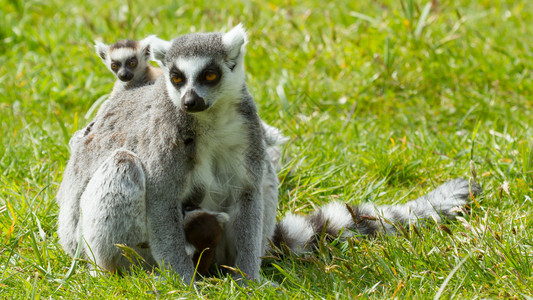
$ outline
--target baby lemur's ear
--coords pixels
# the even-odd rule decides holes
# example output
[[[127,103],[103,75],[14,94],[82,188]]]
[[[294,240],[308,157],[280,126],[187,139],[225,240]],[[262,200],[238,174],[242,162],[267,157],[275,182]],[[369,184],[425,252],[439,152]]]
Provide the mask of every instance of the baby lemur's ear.
[[[95,41],[95,45],[94,45],[96,52],[98,55],[104,62],[105,64],[107,54],[108,52],[109,46],[101,42],[97,41]]]
[[[154,36],[151,40],[150,42],[151,48],[151,59],[155,61],[162,67],[164,66],[166,53],[167,53],[171,46],[171,42],[160,39]]]
[[[151,44],[152,40],[156,38],[156,35],[151,35],[138,42],[140,43],[139,44],[139,46],[141,55],[143,55],[146,60],[150,60],[152,56],[151,53]]]
[[[229,68],[233,70],[233,69],[238,62],[239,58],[243,57],[245,48],[245,45],[247,41],[246,32],[242,24],[239,24],[222,36],[222,41],[226,50],[227,56],[226,58]]]
[[[229,215],[227,213],[221,212],[215,212],[217,213],[212,213],[216,215],[216,218],[220,226],[223,227],[225,223],[227,223],[229,220]]]

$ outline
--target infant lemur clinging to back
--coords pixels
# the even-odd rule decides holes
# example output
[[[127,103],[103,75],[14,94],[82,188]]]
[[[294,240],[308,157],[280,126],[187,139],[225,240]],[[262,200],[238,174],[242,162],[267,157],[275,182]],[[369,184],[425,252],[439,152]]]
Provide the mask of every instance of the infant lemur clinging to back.
[[[121,40],[109,45],[95,41],[95,48],[96,52],[106,66],[117,78],[114,84],[110,97],[116,94],[132,89],[153,84],[158,77],[162,74],[161,70],[150,65],[149,62],[151,58],[150,49],[150,42],[155,39],[154,34],[140,41],[128,40]],[[88,126],[83,129],[76,132],[68,143],[71,149],[78,145],[78,141],[81,137],[86,136],[90,133],[94,122],[91,122]]]
[[[151,43],[171,44],[152,35],[140,41],[126,40],[121,40],[109,45],[96,41],[95,46],[96,52],[108,69],[117,77],[110,97],[128,90],[152,84],[162,75],[161,69],[150,65],[150,59],[158,62],[151,54]],[[200,274],[206,274],[214,258],[214,251],[221,238],[224,224],[230,217],[225,213],[208,211],[195,206],[184,208],[184,225],[187,244],[185,249],[197,267]],[[268,152],[273,166],[278,170],[280,169],[281,147],[287,140],[278,129],[263,122],[262,127]],[[82,138],[90,134],[94,122],[91,122],[87,127],[75,133],[69,142],[70,149],[78,146]]]
[[[149,62],[151,58],[150,49],[150,43],[157,38],[153,35],[140,41],[126,40],[121,40],[109,45],[95,41],[95,50],[106,66],[118,79],[115,83],[113,90],[114,93],[147,85],[153,84],[157,78],[162,75],[162,71],[158,68],[151,66]]]

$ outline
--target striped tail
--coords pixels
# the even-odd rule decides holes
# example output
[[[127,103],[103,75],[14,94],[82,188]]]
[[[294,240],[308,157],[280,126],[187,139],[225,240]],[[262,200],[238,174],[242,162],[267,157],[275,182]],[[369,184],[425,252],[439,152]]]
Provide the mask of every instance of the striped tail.
[[[454,179],[443,184],[427,194],[415,200],[410,201],[404,204],[376,206],[368,203],[357,206],[350,206],[341,202],[331,202],[319,208],[310,215],[305,217],[288,213],[276,226],[272,240],[271,247],[283,250],[288,250],[295,254],[299,254],[313,251],[317,244],[317,237],[324,233],[333,238],[347,238],[354,235],[375,236],[379,231],[388,234],[393,234],[397,232],[396,224],[406,228],[422,220],[433,219],[440,223],[442,218],[453,219],[468,203],[471,196],[478,196],[481,192],[481,187],[473,181],[471,188],[468,180],[462,179]]]

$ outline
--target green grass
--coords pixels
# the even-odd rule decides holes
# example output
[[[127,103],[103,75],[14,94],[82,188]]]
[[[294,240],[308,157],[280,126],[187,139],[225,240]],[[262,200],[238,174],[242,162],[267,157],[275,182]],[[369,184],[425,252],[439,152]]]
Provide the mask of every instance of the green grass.
[[[124,5],[117,1],[0,1],[0,298],[227,298],[350,298],[358,296],[372,298],[475,298],[532,298],[533,290],[533,1],[432,1],[432,7],[421,1],[271,1],[203,1],[160,4],[158,0]],[[247,82],[258,105],[261,117],[291,138],[284,151],[285,165],[281,173],[279,218],[287,211],[306,213],[322,203],[336,199],[354,204],[363,202],[398,203],[420,195],[450,178],[469,176],[472,160],[484,191],[464,221],[420,228],[409,235],[320,244],[320,250],[315,255],[274,260],[263,268],[264,276],[280,285],[239,288],[226,276],[203,280],[191,288],[174,281],[161,282],[142,272],[126,276],[89,276],[87,263],[81,262],[71,269],[72,259],[62,251],[55,232],[58,209],[54,199],[69,153],[67,143],[72,133],[88,124],[93,116],[86,115],[95,100],[111,91],[113,79],[92,49],[94,38],[109,42],[122,38],[141,38],[154,33],[166,39],[189,32],[226,30],[242,21],[248,29]]]

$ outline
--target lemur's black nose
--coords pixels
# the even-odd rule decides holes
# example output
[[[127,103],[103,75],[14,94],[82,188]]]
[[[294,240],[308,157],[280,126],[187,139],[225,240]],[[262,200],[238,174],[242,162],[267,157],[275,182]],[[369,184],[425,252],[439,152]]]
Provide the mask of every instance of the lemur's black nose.
[[[130,72],[124,71],[126,72],[119,72],[118,74],[118,78],[122,81],[129,81],[133,78],[134,74],[131,72]]]
[[[189,89],[182,98],[181,101],[182,105],[182,109],[183,109],[188,112],[198,112],[203,111],[208,108],[208,106],[204,99],[197,94],[193,89]]]

